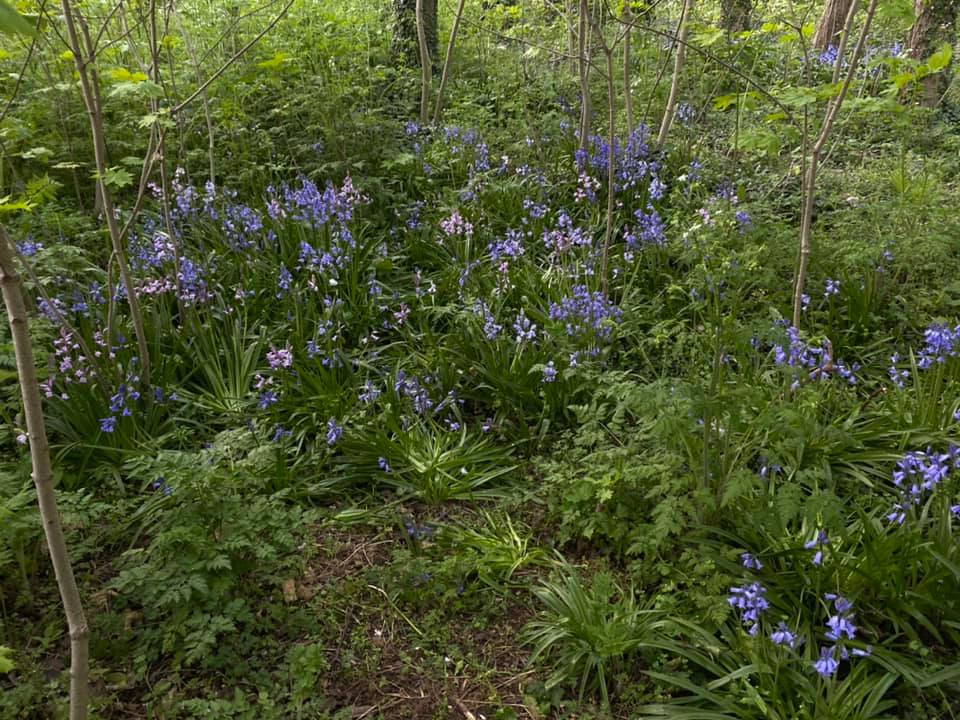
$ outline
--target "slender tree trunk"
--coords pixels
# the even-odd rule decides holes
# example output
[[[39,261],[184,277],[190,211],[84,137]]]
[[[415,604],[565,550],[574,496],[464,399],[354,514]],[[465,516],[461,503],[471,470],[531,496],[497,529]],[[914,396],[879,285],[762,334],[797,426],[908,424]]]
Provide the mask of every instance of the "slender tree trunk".
[[[830,101],[823,124],[812,149],[803,185],[803,194],[799,262],[794,284],[793,327],[799,327],[803,308],[802,301],[807,271],[812,250],[811,245],[812,222],[816,196],[816,183],[821,153],[829,138],[836,118],[842,106],[863,55],[873,18],[877,9],[878,0],[870,0],[865,20],[850,62],[847,73],[838,95]],[[847,22],[843,32],[847,36],[851,33],[857,9],[858,0],[852,0],[854,7],[848,8]],[[838,65],[843,62],[842,56],[837,58]],[[840,43],[846,43],[846,36]]]
[[[632,91],[632,16],[629,0],[624,5],[622,21],[625,25],[624,29],[623,66],[623,83],[624,101],[627,129],[627,137],[633,134],[634,126],[634,115]]]
[[[686,48],[691,16],[694,8],[694,0],[685,0],[683,6],[679,32],[675,50],[675,61],[669,94],[657,139],[657,147],[663,147],[668,136],[674,117],[684,67]]]
[[[207,131],[208,149],[209,181],[216,183],[215,144],[215,135],[208,91],[204,86],[205,80],[203,69],[199,61],[194,47],[178,11],[174,9],[177,24],[195,72],[198,86],[204,87],[201,96]]]
[[[960,0],[915,0],[916,19],[909,36],[908,47],[910,56],[921,61],[927,58],[943,44],[955,45],[957,31],[956,22]],[[949,66],[941,71],[924,77],[921,81],[923,88],[922,105],[926,107],[936,107],[949,86],[951,75]]]
[[[79,76],[82,96],[89,117],[98,179],[97,184],[114,252],[116,256],[122,282],[126,293],[140,357],[141,379],[148,386],[150,381],[150,358],[140,306],[124,249],[122,234],[111,195],[105,181],[107,169],[107,155],[99,80],[95,65],[94,48],[85,22],[81,15],[75,13],[70,0],[62,0],[62,4],[69,42]],[[83,34],[83,43],[77,29],[78,24]]]
[[[614,54],[615,47],[605,45],[603,49],[606,57],[607,82],[608,120],[607,197],[606,222],[603,248],[601,277],[603,298],[609,298],[609,258],[612,241],[615,211],[615,153],[616,131],[615,125],[616,109],[616,100]]]
[[[71,648],[69,720],[86,720],[89,697],[89,629],[70,561],[54,490],[52,467],[43,414],[41,394],[37,378],[21,283],[14,264],[13,251],[6,230],[0,225],[0,285],[9,320],[28,434],[34,480],[43,527],[49,552],[68,625]]]
[[[820,51],[826,50],[829,46],[836,43],[839,35],[843,30],[846,18],[853,0],[826,0],[826,4],[819,20],[813,40],[813,46]]]
[[[442,72],[440,85],[437,94],[436,105],[433,120],[434,125],[438,125],[442,114],[443,102],[445,89],[448,81],[452,63],[452,59],[457,35],[463,14],[466,0],[460,0],[448,41],[445,58]]]
[[[569,58],[571,72],[577,72],[578,63],[577,59],[578,43],[578,39],[577,26],[574,19],[577,11],[577,0],[566,0],[565,12],[567,28],[567,54]]]
[[[421,89],[420,120],[421,124],[426,124],[429,119],[429,96],[432,77],[430,57],[424,17],[424,0],[416,0],[416,22],[421,73]]]
[[[578,60],[581,100],[580,131],[580,139],[579,146],[580,150],[586,150],[592,124],[593,114],[589,83],[589,61],[588,54],[589,50],[588,41],[590,25],[589,20],[589,9],[588,0],[579,0]]]

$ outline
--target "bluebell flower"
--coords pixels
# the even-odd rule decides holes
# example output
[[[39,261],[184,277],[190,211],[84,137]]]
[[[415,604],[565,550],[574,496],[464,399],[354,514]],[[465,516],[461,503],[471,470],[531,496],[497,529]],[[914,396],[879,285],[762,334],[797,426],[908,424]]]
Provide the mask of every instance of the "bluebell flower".
[[[827,278],[825,286],[824,298],[828,298],[839,293],[840,286],[840,282],[841,281]]]
[[[696,112],[692,105],[683,101],[682,103],[678,104],[676,111],[677,121],[684,125],[689,125],[695,118]]]
[[[522,309],[518,314],[512,328],[516,334],[516,343],[521,344],[528,342],[535,342],[537,335],[537,325],[532,323],[526,316]]]
[[[278,402],[278,397],[275,391],[271,390],[267,390],[261,394],[258,403],[259,409],[264,410]]]
[[[392,469],[386,457],[378,457],[378,465],[381,470],[386,473],[391,473]]]
[[[744,568],[756,570],[760,570],[764,567],[760,560],[754,555],[748,552],[741,553],[741,563]]]
[[[777,629],[770,636],[773,643],[779,646],[787,646],[791,648],[795,648],[797,643],[797,637],[795,633],[791,632],[785,622],[780,622]]]
[[[727,603],[740,611],[741,620],[744,625],[749,627],[748,633],[755,636],[759,630],[759,621],[762,614],[769,608],[769,604],[765,597],[766,590],[758,581],[745,586],[731,588]]]
[[[827,620],[828,631],[825,637],[835,642],[841,640],[845,635],[847,639],[855,639],[857,628],[853,623],[852,604],[849,600],[839,594],[827,593],[825,599],[834,603],[835,614]]]
[[[44,249],[43,243],[34,241],[29,235],[28,238],[22,242],[16,244],[16,246],[19,253],[25,257],[32,257]]]
[[[821,648],[820,656],[818,660],[814,662],[814,668],[821,677],[828,678],[832,677],[837,671],[839,667],[839,663],[835,656],[836,654],[836,646],[830,646]]]
[[[813,564],[818,566],[822,565],[823,559],[823,547],[830,543],[826,531],[821,529],[818,533],[817,537],[805,544],[805,549],[809,550],[817,548],[816,552],[812,560]]]
[[[116,430],[118,419],[114,416],[109,416],[100,420],[100,426],[102,431],[106,433],[112,433]]]
[[[327,429],[326,440],[328,445],[331,446],[335,445],[340,439],[343,433],[343,427],[338,424],[335,418],[332,417],[327,420]]]
[[[543,369],[543,383],[551,383],[555,381],[557,375],[557,371],[554,363],[551,359],[546,365]]]

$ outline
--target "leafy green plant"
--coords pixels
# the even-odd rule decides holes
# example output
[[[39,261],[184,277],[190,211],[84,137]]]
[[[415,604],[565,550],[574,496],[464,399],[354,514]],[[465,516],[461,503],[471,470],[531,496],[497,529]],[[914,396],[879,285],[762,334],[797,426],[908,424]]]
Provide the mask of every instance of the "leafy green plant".
[[[227,662],[231,651],[228,639],[241,633],[243,626],[253,621],[251,602],[255,597],[270,593],[280,582],[284,567],[295,562],[289,558],[296,544],[295,530],[303,512],[287,508],[271,498],[252,495],[240,485],[224,465],[224,458],[215,450],[200,454],[165,452],[154,458],[138,458],[130,463],[129,470],[152,496],[131,519],[146,537],[146,542],[125,552],[120,562],[121,572],[109,583],[126,605],[143,614],[146,624],[139,661],[152,662],[161,654],[169,654],[177,665],[220,664]]]
[[[541,618],[528,623],[524,631],[524,641],[532,646],[531,660],[542,658],[550,664],[552,671],[546,683],[548,689],[563,684],[578,684],[581,702],[586,692],[598,689],[605,708],[610,706],[610,681],[617,667],[633,654],[654,644],[664,623],[649,602],[639,601],[633,589],[621,589],[609,575],[593,575],[591,587],[587,588],[576,570],[564,561],[558,565],[559,579],[543,582],[532,590],[544,608]]]
[[[448,545],[459,554],[466,555],[466,562],[473,566],[479,580],[486,585],[499,589],[507,584],[521,582],[514,577],[522,570],[545,564],[548,558],[544,550],[534,546],[525,528],[516,526],[509,515],[493,515],[485,511],[481,515],[484,524],[476,528],[463,525],[455,525],[445,528],[440,535],[441,542]]]

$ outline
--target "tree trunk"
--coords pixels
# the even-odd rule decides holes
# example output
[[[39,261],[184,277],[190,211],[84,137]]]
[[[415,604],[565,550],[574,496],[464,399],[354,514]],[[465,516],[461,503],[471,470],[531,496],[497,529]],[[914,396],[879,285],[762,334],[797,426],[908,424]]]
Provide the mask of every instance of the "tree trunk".
[[[593,113],[589,83],[589,47],[588,43],[590,26],[588,0],[580,0],[579,7],[578,58],[581,101],[579,150],[586,150],[592,124]]]
[[[27,318],[20,279],[14,265],[13,250],[5,229],[0,225],[0,285],[9,320],[28,434],[34,482],[44,531],[50,556],[67,621],[71,647],[69,720],[86,720],[89,695],[88,677],[89,671],[89,629],[69,557],[56,499],[49,448],[42,409],[42,400],[27,323]]]
[[[103,205],[103,211],[123,284],[138,347],[142,383],[147,387],[150,382],[150,356],[139,301],[127,261],[122,233],[106,178],[108,162],[100,84],[95,62],[95,47],[84,17],[75,10],[70,0],[61,0],[69,42],[79,77],[82,97],[89,117],[97,174],[98,195]]]
[[[813,39],[813,44],[816,49],[821,51],[825,50],[831,45],[836,43],[839,35],[843,29],[852,0],[827,0]]]
[[[634,119],[632,89],[632,29],[631,24],[633,19],[629,1],[625,3],[622,20],[625,24],[623,42],[623,88],[628,140],[634,129]]]
[[[434,125],[438,125],[442,114],[444,93],[448,82],[451,69],[453,54],[457,35],[464,11],[465,4],[465,0],[460,0],[453,25],[451,29],[441,76],[441,80],[437,95],[435,110],[433,120]]]
[[[916,20],[911,30],[908,42],[910,56],[922,62],[944,44],[954,45],[956,38],[956,21],[960,0],[915,0]],[[921,80],[923,89],[922,105],[926,107],[936,107],[950,84],[950,65],[941,71],[927,76]]]
[[[878,0],[870,0],[865,19],[843,83],[837,96],[830,100],[824,120],[811,152],[803,184],[802,210],[799,260],[794,282],[793,326],[799,329],[803,308],[803,292],[812,249],[811,242],[813,215],[816,198],[816,184],[821,154],[830,136],[836,119],[843,104],[864,53],[870,29],[878,4]],[[859,0],[851,0],[852,5],[848,9],[841,45],[845,45],[851,33],[857,9],[854,4]],[[842,55],[837,57],[836,68],[843,63]]]
[[[675,60],[669,95],[657,138],[657,148],[663,148],[672,125],[679,94],[679,89],[683,71],[690,24],[690,18],[694,9],[694,0],[685,0],[682,10],[679,32],[675,49]]]
[[[394,12],[394,27],[393,52],[396,59],[408,65],[415,61],[420,64],[420,58],[416,14],[416,0],[393,0]],[[422,10],[429,57],[438,57],[438,0],[422,0]]]
[[[749,23],[752,6],[751,0],[721,0],[721,26],[729,33],[733,33],[742,32],[749,29]]]
[[[425,0],[416,0],[415,9],[415,15],[421,72],[421,89],[420,122],[424,126],[429,118],[429,98],[432,75],[428,41],[426,34],[426,21],[424,13]]]

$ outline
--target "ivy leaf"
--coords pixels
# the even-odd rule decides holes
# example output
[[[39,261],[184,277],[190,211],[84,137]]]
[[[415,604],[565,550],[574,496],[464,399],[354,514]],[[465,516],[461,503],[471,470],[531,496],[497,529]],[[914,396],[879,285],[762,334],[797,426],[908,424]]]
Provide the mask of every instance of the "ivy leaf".
[[[0,0],[0,32],[7,34],[21,34],[33,37],[37,37],[37,33],[34,27],[5,0]]]

